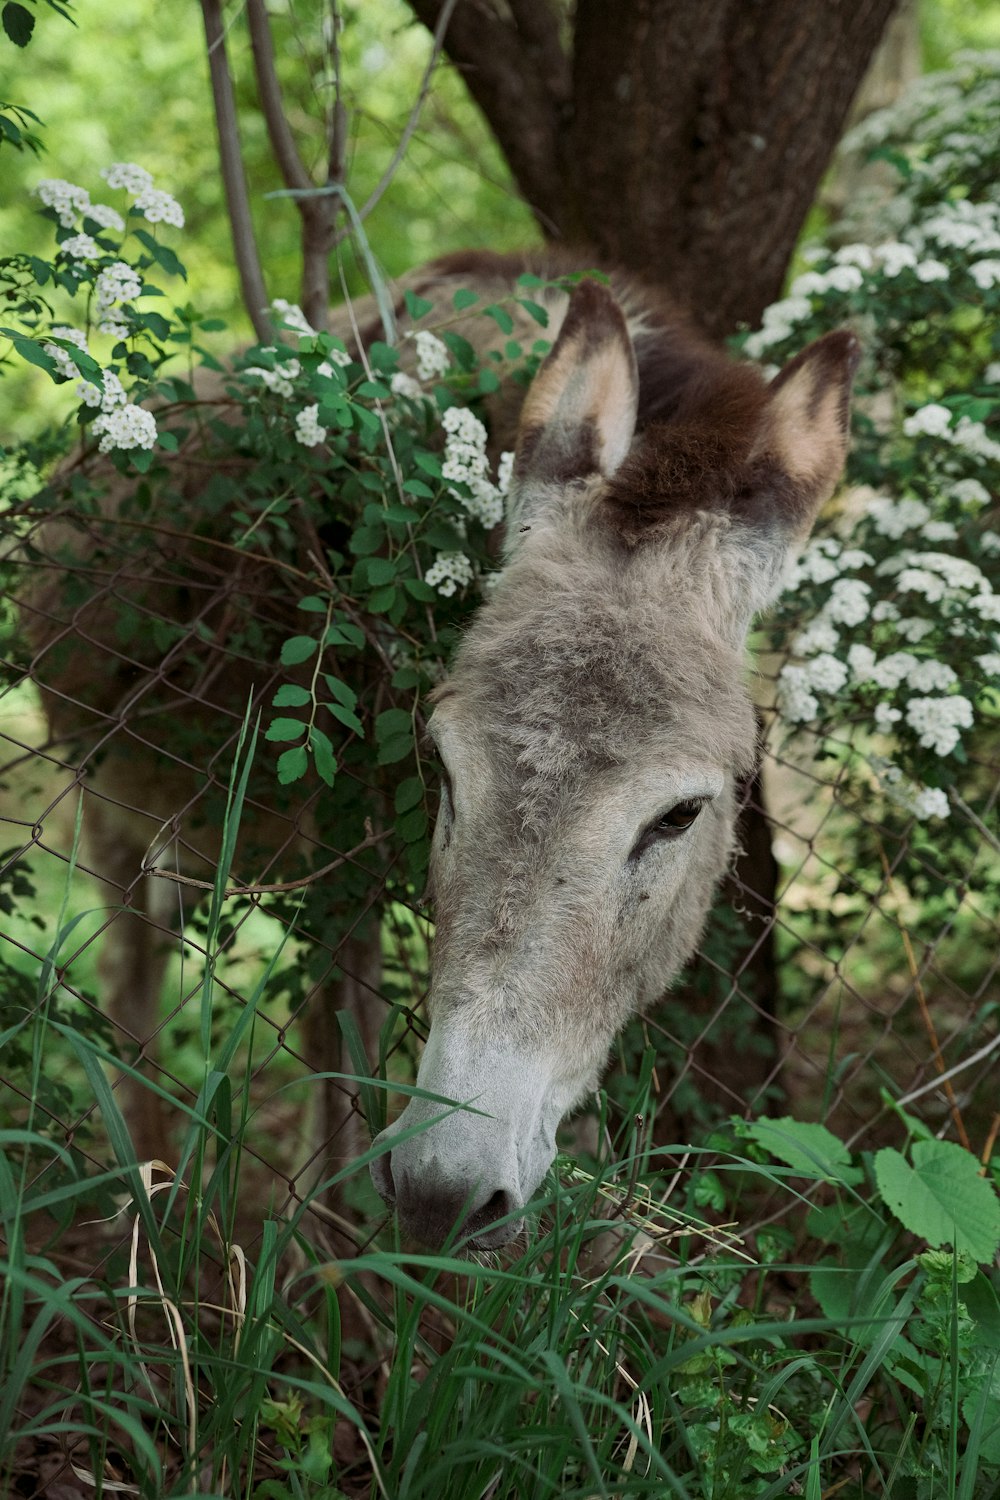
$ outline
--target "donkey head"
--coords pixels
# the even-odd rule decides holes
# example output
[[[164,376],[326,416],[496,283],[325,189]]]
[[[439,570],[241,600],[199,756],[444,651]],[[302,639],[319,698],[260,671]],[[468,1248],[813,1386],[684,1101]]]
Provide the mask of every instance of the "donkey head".
[[[858,348],[849,333],[835,333],[811,345],[768,386],[758,372],[711,355],[675,398],[671,418],[636,434],[640,395],[636,353],[623,313],[607,288],[591,280],[574,291],[560,334],[524,401],[514,468],[504,572],[461,646],[449,681],[438,691],[430,728],[445,771],[430,870],[436,920],[430,1034],[417,1076],[420,1088],[470,1106],[461,1110],[416,1097],[379,1140],[392,1148],[372,1165],[377,1188],[398,1209],[404,1230],[436,1247],[455,1229],[475,1248],[499,1245],[518,1232],[517,1214],[552,1162],[560,1119],[596,1084],[613,1037],[631,1013],[659,997],[693,949],[733,841],[734,783],[754,765],[755,719],[744,681],[743,650],[750,621],[777,593],[783,572],[839,477],[846,451],[848,393]]]

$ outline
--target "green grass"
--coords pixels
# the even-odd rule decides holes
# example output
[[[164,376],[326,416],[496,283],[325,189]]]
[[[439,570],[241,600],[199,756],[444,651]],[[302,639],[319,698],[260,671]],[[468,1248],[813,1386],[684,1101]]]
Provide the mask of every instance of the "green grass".
[[[31,1008],[9,1025],[0,1042],[21,1047],[28,1105],[0,1134],[0,1209],[5,1233],[0,1318],[0,1493],[44,1453],[60,1452],[90,1492],[296,1500],[363,1496],[399,1500],[505,1500],[646,1496],[728,1500],[785,1495],[986,1500],[1000,1480],[1000,1403],[995,1395],[1000,1309],[989,1273],[943,1251],[921,1257],[880,1202],[863,1163],[830,1167],[817,1146],[789,1153],[787,1129],[769,1156],[752,1130],[710,1142],[703,1150],[651,1149],[635,1118],[648,1109],[646,1066],[622,1112],[611,1155],[588,1168],[562,1157],[514,1250],[471,1260],[410,1252],[380,1214],[369,1223],[356,1259],[333,1257],[323,1202],[331,1188],[366,1177],[370,1152],[296,1202],[249,1168],[242,1145],[254,1136],[252,1074],[260,1004],[283,942],[275,939],[242,1007],[217,1008],[226,883],[253,744],[250,736],[236,771],[189,1026],[185,1071],[195,1099],[184,1108],[175,1169],[139,1164],[108,1075],[121,1066],[100,1038],[68,1022],[60,1005],[60,953],[77,940],[73,840]],[[87,1154],[53,1135],[32,1102],[68,1057],[100,1116]],[[390,1084],[369,1079],[362,1097],[380,1101]],[[766,1193],[772,1222],[749,1229]]]

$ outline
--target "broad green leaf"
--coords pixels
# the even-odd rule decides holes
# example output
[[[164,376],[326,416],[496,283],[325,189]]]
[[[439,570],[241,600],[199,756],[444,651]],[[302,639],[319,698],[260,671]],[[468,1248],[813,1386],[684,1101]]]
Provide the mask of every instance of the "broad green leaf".
[[[381,743],[378,752],[378,764],[383,765],[394,764],[406,758],[413,750],[413,740],[410,734],[391,738]]]
[[[408,812],[418,805],[422,804],[425,790],[423,781],[417,777],[410,777],[400,782],[396,789],[394,804],[396,813],[401,814]]]
[[[397,817],[395,826],[398,833],[403,842],[409,844],[414,843],[426,836],[428,822],[426,810],[421,806]]]
[[[333,787],[337,766],[331,740],[325,733],[314,725],[310,730],[309,741],[312,750],[317,772],[326,785]]]
[[[386,710],[378,715],[376,721],[376,738],[381,741],[400,734],[412,735],[412,718],[410,713],[404,710],[395,708]]]
[[[295,636],[284,642],[280,655],[281,663],[286,666],[299,664],[305,661],[317,651],[318,641],[311,636]]]
[[[11,1],[3,6],[2,17],[3,29],[11,41],[19,47],[26,47],[31,38],[36,18],[24,5]]]
[[[396,565],[392,560],[378,557],[370,557],[364,560],[364,570],[370,585],[377,586],[382,586],[393,582],[396,576]]]
[[[405,579],[403,585],[407,592],[415,599],[421,602],[432,602],[436,597],[436,590],[421,579]]]
[[[357,706],[357,693],[344,682],[332,675],[324,674],[324,680],[334,698],[343,705],[352,710]]]
[[[772,1156],[792,1168],[796,1174],[817,1180],[841,1182],[851,1184],[861,1182],[863,1171],[851,1165],[850,1153],[843,1143],[824,1126],[783,1117],[778,1119],[763,1118],[745,1125],[743,1132]]]
[[[360,720],[353,711],[341,703],[326,703],[326,707],[333,717],[346,727],[352,730],[360,736],[364,737],[364,729]]]
[[[405,304],[409,313],[413,318],[418,319],[433,311],[433,303],[419,296],[408,288],[404,295]]]
[[[299,720],[287,717],[279,717],[270,723],[265,733],[265,738],[270,741],[286,741],[296,739],[301,736],[305,725]]]
[[[364,632],[357,626],[351,622],[340,620],[332,624],[325,633],[324,640],[324,645],[350,645],[360,649],[364,646],[365,642]]]
[[[549,316],[546,308],[533,300],[525,298],[519,298],[519,304],[542,328],[548,328]]]
[[[303,706],[311,701],[309,691],[300,685],[291,683],[285,683],[278,688],[272,699],[272,706],[277,707]]]
[[[514,322],[509,310],[497,304],[492,304],[483,309],[484,313],[489,316],[495,321],[502,332],[509,335],[513,331]]]
[[[397,601],[397,589],[392,585],[387,585],[373,590],[367,601],[368,612],[372,614],[383,614],[388,612]]]
[[[312,595],[301,599],[297,602],[297,607],[302,610],[315,613],[325,613],[327,608],[327,602],[319,596]]]
[[[301,779],[305,774],[308,762],[307,751],[304,744],[284,751],[280,756],[277,763],[277,771],[278,779],[281,784],[286,785]]]
[[[971,1153],[953,1142],[936,1141],[916,1141],[912,1147],[912,1167],[898,1151],[887,1147],[876,1154],[874,1164],[877,1184],[887,1206],[906,1228],[933,1246],[949,1243],[957,1250],[966,1250],[982,1263],[991,1261],[1000,1243],[1000,1202],[991,1183],[979,1175],[979,1163]]]

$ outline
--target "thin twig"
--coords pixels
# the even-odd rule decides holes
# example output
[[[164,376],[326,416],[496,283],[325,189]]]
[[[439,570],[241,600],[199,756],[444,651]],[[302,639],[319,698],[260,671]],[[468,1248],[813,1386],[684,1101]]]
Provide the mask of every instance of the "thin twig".
[[[220,0],[201,0],[213,100],[219,143],[220,166],[226,197],[236,263],[244,302],[259,342],[266,343],[272,338],[271,324],[266,312],[269,302],[254,231],[240,146],[234,93],[228,61]]]
[[[347,853],[339,856],[326,865],[295,881],[264,884],[239,884],[226,888],[222,893],[225,898],[290,892],[307,887],[346,863],[352,862],[358,854],[384,840],[394,830],[386,829],[379,833],[372,834]],[[143,863],[142,873],[192,888],[208,891],[214,890],[214,883],[199,880],[159,867]]]
[[[363,221],[376,206],[391,183],[402,162],[417,126],[436,66],[443,48],[443,38],[458,0],[445,0],[433,33],[432,50],[426,66],[417,97],[393,155],[381,178],[365,203],[358,211],[358,218]],[[346,227],[341,236],[347,232]]]

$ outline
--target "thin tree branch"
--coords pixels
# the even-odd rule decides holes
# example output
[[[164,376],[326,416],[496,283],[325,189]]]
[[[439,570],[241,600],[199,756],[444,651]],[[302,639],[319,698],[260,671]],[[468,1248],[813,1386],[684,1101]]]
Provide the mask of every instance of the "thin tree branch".
[[[536,63],[538,58],[514,24],[481,0],[463,0],[455,6],[444,39],[445,50],[461,73],[471,96],[482,110],[508,162],[521,191],[545,232],[571,235],[578,230],[571,208],[570,178],[563,165],[564,144],[561,127],[564,100],[556,99]],[[407,0],[416,17],[435,32],[447,0]],[[533,29],[537,33],[547,32],[551,46],[551,27],[538,23]],[[550,0],[534,0],[535,5],[551,12]]]
[[[330,298],[328,261],[337,202],[335,195],[322,193],[300,157],[285,111],[276,69],[270,23],[264,0],[246,0],[246,10],[259,97],[273,153],[283,179],[296,205],[301,220],[302,271],[301,306],[306,319],[314,328],[325,329],[328,323]]]
[[[378,183],[358,213],[359,220],[363,221],[378,203],[392,181],[401,164],[418,123],[437,63],[442,51],[444,35],[458,0],[443,0],[440,15],[434,30],[432,49],[421,82],[417,97],[391,160]]]
[[[219,143],[220,165],[232,235],[234,252],[244,303],[259,341],[266,344],[274,335],[266,312],[269,302],[254,231],[240,146],[234,92],[228,63],[220,0],[201,0],[214,109]]]

